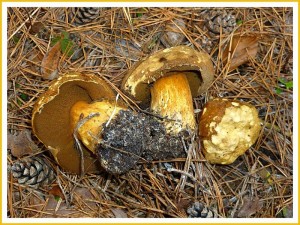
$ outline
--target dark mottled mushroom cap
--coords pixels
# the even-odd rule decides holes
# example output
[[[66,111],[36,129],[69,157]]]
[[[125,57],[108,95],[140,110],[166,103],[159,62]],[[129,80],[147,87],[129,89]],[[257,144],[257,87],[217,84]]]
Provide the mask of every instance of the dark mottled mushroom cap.
[[[121,89],[131,97],[140,102],[147,105],[150,101],[150,90],[149,85],[158,79],[163,76],[181,72],[185,73],[187,76],[193,97],[195,97],[206,91],[211,84],[214,78],[214,69],[210,57],[206,52],[194,50],[193,48],[186,46],[175,46],[177,47],[168,48],[157,52],[136,64],[128,73],[124,78],[122,82]]]
[[[53,81],[50,85],[48,90],[41,95],[34,106],[32,118],[32,124],[33,132],[37,137],[51,152],[58,164],[67,171],[70,172],[80,174],[80,160],[79,151],[74,148],[74,142],[72,134],[72,130],[70,124],[70,109],[76,102],[81,101],[91,102],[102,98],[113,99],[115,98],[115,94],[107,83],[97,76],[89,74],[67,74]],[[92,153],[85,148],[83,150],[84,154],[85,172],[96,172],[100,170],[100,164]]]

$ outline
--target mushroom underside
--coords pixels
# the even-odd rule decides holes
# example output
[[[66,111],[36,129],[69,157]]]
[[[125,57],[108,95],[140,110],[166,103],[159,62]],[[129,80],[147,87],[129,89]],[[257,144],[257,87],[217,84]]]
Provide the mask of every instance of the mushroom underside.
[[[40,96],[34,109],[32,118],[32,125],[34,133],[38,138],[51,152],[58,164],[67,171],[79,174],[80,172],[80,152],[75,147],[72,130],[70,128],[70,123],[69,112],[72,106],[78,101],[84,101],[89,102],[106,97],[111,99],[114,98],[114,94],[100,78],[92,76],[72,75],[67,75],[51,84],[48,90]],[[82,148],[84,157],[83,157],[85,172],[94,172],[101,171],[100,166],[96,162],[97,160],[95,156],[83,146]]]

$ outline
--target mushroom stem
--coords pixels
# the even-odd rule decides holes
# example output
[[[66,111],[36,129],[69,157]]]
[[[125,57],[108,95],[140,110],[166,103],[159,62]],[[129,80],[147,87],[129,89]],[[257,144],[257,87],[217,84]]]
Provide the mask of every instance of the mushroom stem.
[[[114,174],[120,174],[126,172],[135,166],[137,162],[141,157],[145,145],[148,144],[148,140],[150,136],[150,127],[152,124],[143,114],[139,114],[120,106],[113,102],[109,101],[105,101],[89,103],[82,101],[73,105],[70,112],[71,121],[70,121],[73,132],[77,135],[73,138],[80,140],[75,143],[81,143],[97,156],[101,166],[108,172]]]
[[[119,106],[112,102],[108,101],[99,101],[91,103],[88,103],[84,101],[79,101],[73,105],[70,111],[70,120],[72,132],[77,126],[78,122],[80,122],[81,118],[85,118],[93,113],[97,113],[100,115],[96,115],[91,118],[83,123],[78,129],[78,137],[87,148],[94,153],[96,148],[97,144],[99,144],[99,139],[101,138],[102,124],[106,123],[109,119],[113,118],[117,115],[119,111],[125,108]]]
[[[171,75],[159,78],[158,80],[154,82],[153,87],[151,87],[151,104],[150,108],[156,113],[162,116],[168,118],[165,121],[165,126],[167,131],[172,134],[177,134],[184,129],[188,129],[195,130],[196,126],[196,123],[194,115],[192,96],[188,80],[184,73],[177,73]]]

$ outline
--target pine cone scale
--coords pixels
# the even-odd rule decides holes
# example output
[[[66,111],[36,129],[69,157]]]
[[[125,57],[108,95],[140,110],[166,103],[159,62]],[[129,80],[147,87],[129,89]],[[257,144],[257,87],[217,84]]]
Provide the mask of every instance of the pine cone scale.
[[[40,186],[48,185],[52,183],[55,179],[55,175],[53,170],[47,162],[43,159],[35,156],[35,157],[28,158],[16,161],[12,166],[11,169],[12,175],[16,180],[17,178],[18,183],[21,184],[27,185],[33,188],[37,188]]]

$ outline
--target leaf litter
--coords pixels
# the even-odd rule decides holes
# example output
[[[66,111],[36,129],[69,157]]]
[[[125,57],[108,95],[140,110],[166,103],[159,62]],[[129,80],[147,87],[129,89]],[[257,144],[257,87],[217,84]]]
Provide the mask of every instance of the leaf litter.
[[[86,24],[77,25],[68,22],[69,8],[29,8],[14,7],[8,9],[8,71],[7,81],[10,85],[8,93],[8,134],[17,134],[10,137],[10,148],[14,149],[14,155],[8,154],[8,164],[15,157],[37,154],[18,144],[18,133],[25,129],[31,130],[31,114],[37,97],[48,88],[49,82],[41,77],[72,71],[87,73],[98,73],[118,89],[124,75],[138,60],[165,47],[160,39],[164,32],[180,32],[181,44],[188,45],[196,49],[206,49],[211,56],[215,66],[216,80],[207,93],[194,99],[196,113],[200,112],[207,100],[216,97],[224,97],[246,101],[255,105],[260,112],[263,126],[261,136],[255,145],[232,164],[225,166],[208,164],[203,156],[197,137],[187,141],[187,157],[164,161],[155,161],[148,164],[142,162],[133,170],[117,177],[106,174],[86,174],[83,178],[65,172],[56,166],[58,190],[55,194],[43,189],[33,190],[14,182],[8,178],[8,217],[18,218],[37,217],[130,217],[150,217],[154,218],[179,217],[187,217],[186,211],[194,201],[200,202],[216,211],[219,217],[229,217],[234,216],[262,218],[291,217],[293,206],[293,91],[293,40],[292,27],[293,9],[288,7],[240,8],[134,8],[101,8],[99,14]],[[235,27],[227,33],[210,32],[205,25],[218,20],[224,13],[239,22]],[[44,28],[35,27],[31,35],[24,23],[30,14],[33,25],[43,22]],[[57,45],[51,48],[51,38],[56,36],[66,40],[64,50]],[[32,140],[50,161],[53,160],[44,147],[34,137]],[[238,38],[236,48],[231,49],[231,55],[226,59],[223,49],[227,46],[234,46],[234,38]],[[71,53],[67,54],[69,47],[75,47],[80,53],[72,59]],[[17,101],[23,101],[19,93],[26,93],[26,104],[19,105]],[[218,18],[209,18],[210,10],[218,11]],[[75,34],[77,38],[62,36],[65,31]],[[176,21],[184,21],[186,26],[179,26]],[[20,80],[24,81],[17,90],[15,86]],[[166,26],[172,22],[178,28]],[[83,189],[78,193],[73,192],[78,187]],[[168,170],[165,163],[171,166],[173,170]],[[37,69],[43,65],[43,73]],[[276,88],[281,88],[281,93],[276,92]],[[33,51],[35,57],[29,58]],[[26,139],[19,143],[27,143]]]
[[[30,155],[37,152],[39,149],[37,145],[32,141],[31,136],[31,131],[27,129],[24,129],[16,135],[14,135],[10,133],[7,134],[7,142],[8,146],[6,147],[11,150],[11,154],[15,157],[20,158],[26,155]]]

